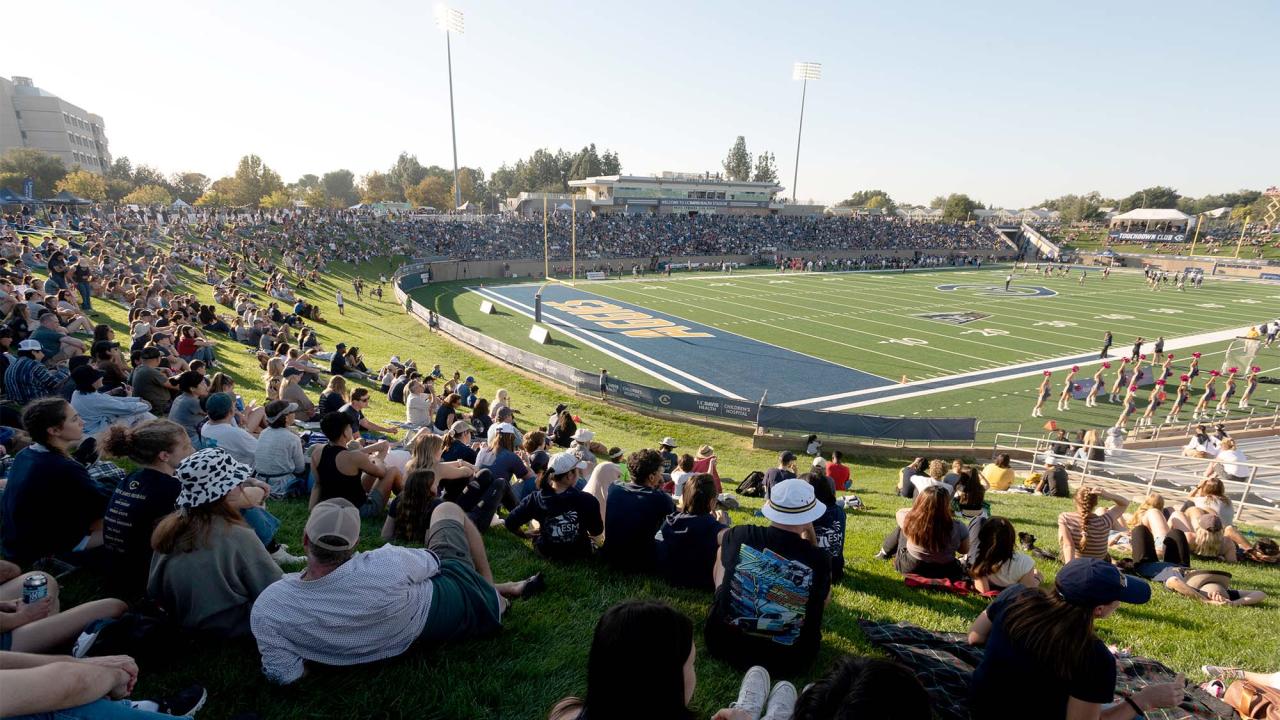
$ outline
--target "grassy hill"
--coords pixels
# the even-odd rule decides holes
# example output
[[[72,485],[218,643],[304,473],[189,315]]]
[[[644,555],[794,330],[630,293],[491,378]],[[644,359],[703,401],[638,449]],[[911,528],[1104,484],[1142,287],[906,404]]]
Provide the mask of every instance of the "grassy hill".
[[[403,657],[369,666],[315,669],[293,688],[276,688],[262,679],[253,643],[202,643],[163,666],[145,666],[135,695],[146,699],[196,681],[210,688],[210,700],[201,717],[227,717],[252,710],[267,718],[388,717],[541,719],[557,698],[585,691],[585,663],[593,626],[606,607],[628,598],[661,598],[687,613],[700,627],[710,603],[710,595],[671,589],[657,579],[623,576],[593,565],[554,565],[538,558],[526,543],[502,531],[489,531],[485,542],[498,580],[522,578],[540,570],[546,573],[549,592],[511,608],[502,634],[493,639],[440,648],[416,648]],[[834,590],[824,626],[823,651],[814,673],[819,673],[840,653],[873,653],[856,624],[860,618],[911,622],[939,630],[963,631],[984,606],[983,600],[907,590],[889,563],[871,558],[885,533],[892,528],[894,510],[907,504],[892,493],[900,462],[853,459],[853,482],[869,509],[849,517],[845,578]],[[326,349],[341,341],[360,346],[370,366],[379,364],[392,354],[476,376],[485,397],[501,386],[509,390],[525,427],[540,424],[566,392],[535,382],[433,335],[398,309],[388,286],[384,301],[356,300],[349,281],[358,273],[373,287],[380,273],[391,274],[394,259],[353,267],[336,265],[304,296],[320,305],[328,322],[317,327]],[[1280,634],[1274,632],[1276,600],[1257,608],[1207,607],[1160,590],[1148,606],[1124,609],[1099,627],[1104,639],[1192,674],[1204,662],[1272,668],[1280,652]],[[603,442],[632,451],[671,434],[685,447],[708,443],[717,448],[723,476],[736,478],[774,464],[773,454],[751,449],[750,438],[645,417],[579,397],[569,403]],[[1020,496],[992,496],[993,511],[1054,547],[1056,514],[1068,508],[1068,501]],[[693,703],[698,715],[707,716],[736,697],[739,675],[704,653],[698,630],[698,686]],[[217,349],[222,368],[233,375],[245,400],[264,397],[256,359],[242,346],[226,341]],[[294,500],[271,505],[284,522],[278,538],[300,552],[306,503]],[[1233,566],[1238,585],[1280,596],[1280,570],[1253,566]],[[72,602],[88,599],[98,589],[90,577],[69,577],[65,596]],[[403,410],[376,395],[368,414],[375,421],[401,417]],[[124,329],[125,309],[98,300],[95,304],[120,331]],[[756,501],[733,513],[735,523],[759,523]],[[187,288],[211,303],[210,288],[194,275],[184,274]],[[362,549],[377,547],[377,526],[367,524]],[[340,287],[346,297],[346,316],[338,316],[332,294]],[[1056,563],[1037,561],[1047,578],[1056,573]],[[802,686],[808,676],[789,679]]]

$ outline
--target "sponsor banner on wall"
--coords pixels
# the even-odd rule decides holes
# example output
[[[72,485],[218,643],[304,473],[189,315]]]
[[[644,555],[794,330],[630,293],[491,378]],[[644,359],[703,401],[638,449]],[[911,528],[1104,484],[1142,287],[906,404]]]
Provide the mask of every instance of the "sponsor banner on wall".
[[[648,387],[640,384],[610,378],[606,385],[609,396],[635,403],[680,412],[754,422],[759,408],[758,403]],[[590,393],[599,392],[599,375],[583,373],[583,379],[578,386],[580,391]]]
[[[1110,232],[1110,239],[1149,242],[1175,242],[1179,243],[1187,241],[1185,233],[1157,233],[1135,232]]]

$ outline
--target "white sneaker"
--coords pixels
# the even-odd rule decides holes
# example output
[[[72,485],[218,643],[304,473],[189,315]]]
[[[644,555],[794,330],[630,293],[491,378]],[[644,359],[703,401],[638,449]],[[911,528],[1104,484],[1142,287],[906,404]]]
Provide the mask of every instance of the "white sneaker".
[[[760,720],[791,720],[798,697],[798,694],[794,685],[786,681],[779,681],[773,688],[769,696],[766,713]]]
[[[767,670],[760,666],[753,666],[744,675],[737,700],[729,707],[743,710],[751,720],[759,720],[768,698],[771,679]]]
[[[292,555],[288,553],[288,545],[280,544],[276,551],[270,554],[270,557],[279,565],[283,566],[287,564],[297,564],[306,562],[306,557]]]

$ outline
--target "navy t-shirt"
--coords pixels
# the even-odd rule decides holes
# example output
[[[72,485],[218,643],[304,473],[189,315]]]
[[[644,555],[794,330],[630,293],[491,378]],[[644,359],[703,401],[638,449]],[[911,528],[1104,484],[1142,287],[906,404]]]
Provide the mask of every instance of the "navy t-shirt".
[[[119,574],[126,576],[127,587],[141,592],[145,590],[145,584],[152,556],[151,535],[158,521],[175,510],[181,486],[175,477],[147,468],[142,468],[128,475],[115,489],[109,500],[104,520],[104,545],[111,553],[112,562]]]
[[[1026,717],[1028,708],[1037,708],[1035,716],[1046,718],[1065,718],[1069,696],[1087,702],[1105,704],[1113,701],[1116,687],[1116,666],[1114,657],[1101,640],[1095,639],[1087,660],[1070,679],[1057,678],[1052,669],[1034,657],[1019,640],[1009,636],[1004,629],[1004,615],[1017,599],[1025,593],[1041,591],[1015,584],[1001,592],[985,612],[992,625],[981,664],[973,672],[971,691],[971,711],[973,716],[993,719]]]
[[[86,468],[75,460],[37,444],[25,448],[16,455],[9,470],[5,491],[0,497],[0,543],[5,557],[23,567],[43,557],[70,552],[89,534],[91,524],[103,517],[108,497],[91,480]]]
[[[605,543],[602,549],[603,558],[617,569],[647,571],[652,569],[656,562],[656,536],[665,518],[676,510],[671,497],[659,489],[630,483],[612,485],[607,496],[605,526]]]
[[[443,404],[436,412],[434,423],[435,428],[443,432],[448,431],[450,422],[449,415],[457,415],[456,409],[447,404]]]
[[[531,520],[537,520],[540,525],[539,535],[533,539],[534,547],[545,557],[553,559],[577,559],[589,557],[592,551],[589,536],[598,536],[603,530],[598,500],[594,496],[571,487],[561,493],[543,490],[526,495],[517,507],[509,513],[505,521],[506,527],[511,530],[517,530]]]
[[[709,514],[694,515],[685,513],[675,513],[666,518],[661,529],[663,539],[658,548],[658,558],[659,568],[668,583],[676,586],[708,590],[714,590],[713,572],[716,555],[719,545],[718,534],[726,527]]]
[[[843,554],[846,526],[846,516],[842,508],[834,504],[830,504],[822,517],[813,522],[818,547],[825,551],[830,557],[833,581],[843,578],[844,568],[844,558]]]
[[[509,482],[510,478],[523,479],[530,475],[530,471],[517,454],[503,448],[486,464],[479,469],[488,469],[496,480],[500,482]]]
[[[342,408],[345,402],[341,395],[330,390],[326,389],[320,393],[318,405],[318,413],[321,415],[337,412]]]
[[[462,442],[455,440],[450,445],[441,455],[441,461],[447,462],[457,460],[462,460],[474,464],[477,457],[477,451]]]
[[[765,497],[768,497],[774,485],[788,479],[793,479],[796,477],[795,473],[788,469],[774,467],[765,471],[763,479],[763,485],[765,489]]]
[[[830,588],[830,562],[826,553],[797,534],[769,526],[745,525],[732,528],[723,536],[720,553],[725,576],[717,591],[704,629],[708,652],[736,667],[763,666],[773,674],[792,675],[811,664],[818,653],[824,607]]]

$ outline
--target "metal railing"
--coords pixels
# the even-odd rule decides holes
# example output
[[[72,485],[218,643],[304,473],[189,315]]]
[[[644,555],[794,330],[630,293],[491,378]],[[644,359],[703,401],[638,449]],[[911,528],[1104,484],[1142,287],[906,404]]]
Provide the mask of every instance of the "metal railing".
[[[1189,457],[1173,452],[1163,452],[1122,448],[1106,452],[1106,460],[1091,460],[1086,445],[1072,441],[1051,439],[1046,436],[1030,436],[1008,433],[998,433],[993,443],[993,453],[1031,453],[1031,460],[1012,459],[1011,464],[1029,471],[1040,469],[1050,462],[1064,466],[1084,481],[1113,482],[1142,487],[1146,495],[1158,490],[1188,495],[1206,476],[1217,462],[1212,458]],[[1248,508],[1280,508],[1280,466],[1262,463],[1241,462],[1232,464],[1247,471],[1244,480],[1232,479],[1224,473],[1215,474],[1222,480],[1226,493],[1237,504],[1236,518],[1243,518]],[[1256,493],[1255,484],[1272,488],[1276,491],[1274,497],[1266,497]],[[1055,452],[1054,448],[1066,445],[1070,453]],[[1250,503],[1251,493],[1256,500]]]

